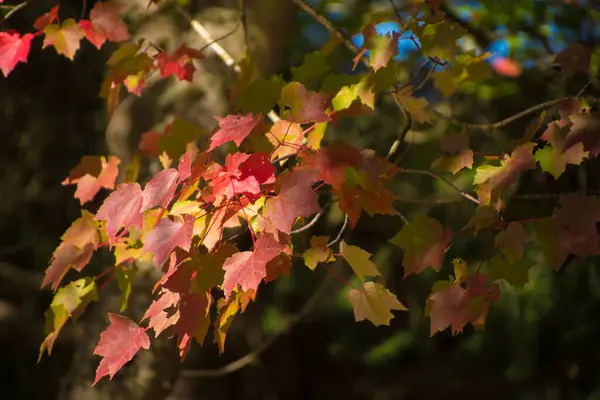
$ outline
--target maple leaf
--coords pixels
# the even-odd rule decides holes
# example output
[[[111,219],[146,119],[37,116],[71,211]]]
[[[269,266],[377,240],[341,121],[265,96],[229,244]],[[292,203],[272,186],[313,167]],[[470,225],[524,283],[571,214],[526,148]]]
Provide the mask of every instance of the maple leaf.
[[[211,136],[211,142],[208,151],[210,151],[227,142],[232,141],[239,147],[242,142],[252,131],[262,119],[262,114],[253,115],[252,113],[248,113],[246,116],[238,115],[229,115],[223,118],[217,117],[220,129]]]
[[[96,371],[96,375],[92,387],[104,376],[109,375],[110,379],[119,371],[122,366],[132,359],[141,348],[149,349],[150,343],[149,338],[144,329],[128,318],[117,314],[107,313],[111,324],[100,335],[100,339],[93,353],[103,357]]]
[[[110,189],[114,189],[115,181],[118,175],[118,166],[121,161],[116,157],[110,156],[107,161],[105,157],[101,156],[83,156],[79,164],[72,170],[67,178],[62,183],[63,186],[76,184],[77,188],[74,197],[80,200],[81,205],[92,200],[101,188]]]
[[[540,221],[537,225],[537,233],[535,239],[555,269],[559,269],[570,253],[580,257],[600,254],[599,239],[596,227],[596,223],[600,221],[600,200],[595,196],[587,196],[575,193],[561,196],[554,212],[554,218]]]
[[[260,186],[258,181],[255,176],[251,175],[245,174],[239,169],[241,165],[250,159],[250,154],[236,153],[227,155],[224,168],[221,165],[214,163],[205,172],[204,177],[213,189],[213,193],[216,197],[224,195],[226,199],[230,199],[236,195],[241,193],[252,194],[260,194]]]
[[[182,294],[179,303],[179,318],[173,328],[174,333],[178,335],[178,345],[181,359],[184,359],[191,346],[190,338],[194,338],[202,345],[210,324],[210,319],[209,315],[212,298],[209,293],[198,294],[197,292],[191,294]]]
[[[279,276],[284,275],[289,276],[292,267],[290,256],[282,253],[277,256],[271,260],[266,264],[266,272],[265,283],[267,283],[276,280]]]
[[[58,4],[52,8],[49,12],[37,18],[33,25],[35,29],[39,30],[43,30],[47,25],[51,24],[58,19],[58,13],[60,5],[61,4]]]
[[[331,102],[331,96],[328,94],[309,91],[299,82],[291,82],[284,87],[281,92],[281,97],[279,106],[282,111],[281,117],[288,121],[300,123],[317,122],[328,122],[331,118],[327,115],[326,110]]]
[[[117,233],[122,227],[126,230],[133,226],[142,230],[143,222],[143,214],[141,210],[143,200],[142,191],[138,183],[126,183],[118,186],[116,190],[109,195],[98,210],[95,217],[96,220],[106,221],[106,230],[109,240],[109,242],[112,246],[117,240]]]
[[[560,65],[560,71],[564,78],[568,78],[574,75],[578,72],[582,72],[587,73],[591,61],[592,49],[580,43],[574,42],[555,56],[554,63]]]
[[[535,146],[535,143],[527,143],[518,147],[512,152],[510,156],[506,155],[502,161],[500,166],[494,166],[489,164],[485,164],[477,168],[474,180],[474,185],[479,185],[485,183],[489,183],[492,190],[498,188],[507,186],[511,184],[516,180],[517,176],[522,170],[535,169],[536,165],[534,156],[532,155],[532,151]]]
[[[464,229],[471,227],[475,228],[476,230],[480,230],[487,227],[495,225],[499,221],[500,217],[497,211],[493,206],[489,205],[480,205],[475,208],[475,215],[471,218],[467,224]]]
[[[75,53],[80,47],[80,41],[85,35],[83,29],[78,25],[74,19],[68,19],[63,21],[61,25],[55,24],[47,25],[44,29],[45,36],[42,48],[45,48],[49,46],[54,46],[58,54],[61,54],[73,61]]]
[[[466,323],[464,312],[465,314],[463,299],[466,293],[465,289],[457,285],[453,285],[448,282],[448,286],[441,290],[437,291],[430,296],[432,303],[429,315],[431,321],[430,332],[431,336],[438,331],[442,331],[451,325],[453,334],[460,332]]]
[[[446,249],[451,241],[452,231],[448,229],[443,228],[438,220],[421,214],[417,216],[407,225],[402,228],[390,241],[392,243],[404,249],[404,258],[403,263],[405,270],[405,277],[413,273],[419,273],[429,266],[438,272],[441,268]]]
[[[164,51],[159,53],[154,57],[157,62],[161,75],[161,77],[165,78],[171,75],[175,75],[180,80],[185,80],[189,82],[192,82],[194,72],[196,71],[193,61],[195,59],[201,60],[204,56],[197,50],[190,48],[187,45],[183,44],[170,55]]]
[[[140,321],[143,321],[149,319],[148,327],[155,330],[155,337],[157,337],[167,328],[178,322],[179,314],[171,313],[170,317],[169,314],[166,310],[177,305],[179,301],[180,297],[179,293],[171,292],[167,290],[163,289],[161,296],[156,300],[153,301]]]
[[[0,69],[5,77],[9,77],[8,76],[19,62],[27,63],[27,58],[29,54],[30,46],[35,35],[29,34],[22,36],[18,33],[10,31],[5,32],[0,32]]]
[[[90,278],[83,278],[72,282],[57,291],[51,303],[50,307],[45,314],[47,335],[40,347],[38,363],[46,349],[50,356],[54,343],[60,331],[69,318],[77,319],[90,302],[99,300],[98,299],[95,281]]]
[[[375,156],[373,151],[365,150],[361,152],[354,147],[341,142],[337,141],[315,153],[303,152],[300,157],[303,161],[302,169],[315,171],[318,178],[331,185],[334,193],[338,197],[341,210],[348,214],[351,227],[355,227],[361,210],[364,209],[369,215],[380,214],[394,215],[392,203],[395,198],[385,187],[385,183],[400,170],[385,159]]]
[[[132,290],[133,286],[133,280],[135,276],[137,270],[135,268],[129,268],[123,266],[115,268],[115,273],[117,284],[121,292],[120,303],[120,312],[124,312],[127,308]]]
[[[365,282],[360,289],[353,289],[348,293],[347,298],[353,306],[355,318],[357,322],[366,319],[372,322],[375,326],[384,325],[389,325],[390,320],[394,317],[390,310],[394,310],[409,311],[402,303],[398,301],[396,296],[380,284],[372,282]]]
[[[496,255],[489,261],[487,269],[487,274],[490,280],[494,281],[502,279],[511,285],[519,287],[523,287],[528,281],[528,272],[531,267],[535,265],[535,262],[531,259],[527,257],[516,259],[506,259],[500,255]]]
[[[209,254],[202,254],[196,255],[193,259],[196,263],[196,273],[191,283],[191,292],[200,293],[204,293],[210,290],[211,288],[219,286],[223,283],[224,277],[224,271],[222,266],[226,259],[239,252],[238,248],[234,245],[230,243],[222,243],[216,252]]]
[[[217,304],[217,314],[214,326],[214,340],[218,345],[220,354],[224,353],[224,348],[226,336],[234,318],[240,310],[240,295],[236,293],[227,301],[224,299],[220,299]]]
[[[255,246],[253,251],[246,251],[237,253],[228,258],[223,265],[225,272],[224,282],[222,286],[225,294],[225,298],[229,299],[233,290],[239,285],[243,291],[251,289],[257,289],[259,284],[266,276],[266,264],[282,252],[285,247],[278,242],[272,234],[266,233],[258,233]]]
[[[437,168],[443,169],[455,174],[465,168],[472,168],[473,161],[473,157],[474,153],[471,149],[465,149],[456,155],[448,157],[445,157],[438,159],[431,164],[430,169]]]
[[[301,147],[304,137],[304,133],[300,124],[283,120],[277,120],[269,131],[267,137],[270,142],[275,146],[275,150],[272,152],[271,161],[293,154],[296,154]]]
[[[481,273],[466,277],[466,289],[447,281],[439,281],[435,283],[426,306],[426,315],[429,315],[431,321],[430,336],[449,327],[454,335],[462,331],[466,324],[470,323],[477,328],[483,327],[489,309],[489,305],[497,300],[500,294],[498,285],[494,283],[488,288],[486,283],[488,279]]]
[[[532,240],[531,237],[519,222],[511,222],[506,229],[497,234],[495,238],[495,246],[501,250],[505,256],[511,260],[517,260],[523,257],[523,246]]]
[[[550,173],[554,178],[558,179],[565,171],[568,164],[580,165],[583,160],[588,156],[588,152],[584,151],[583,143],[577,143],[564,152],[557,150],[551,145],[547,145],[536,151],[534,156],[536,161],[540,164],[542,171]]]
[[[242,164],[241,162],[239,169],[241,173],[240,180],[243,181],[251,176],[254,177],[259,184],[271,184],[275,182],[275,168],[269,161],[269,154],[264,152],[256,152],[251,154]]]
[[[441,149],[450,155],[456,155],[460,153],[464,150],[469,149],[469,140],[464,127],[460,132],[446,132],[443,137],[441,141]]]
[[[400,36],[399,32],[392,32],[391,34],[379,35],[376,30],[375,24],[371,22],[366,25],[362,32],[364,39],[364,43],[354,61],[354,69],[364,54],[369,52],[369,64],[375,71],[387,65],[390,60],[398,54],[398,48],[397,41]]]
[[[300,170],[281,174],[279,177],[280,190],[277,196],[267,199],[264,206],[262,216],[271,222],[276,229],[284,233],[289,234],[293,224],[298,217],[307,217],[315,213],[323,212],[318,202],[318,196],[311,186],[316,179],[316,174],[311,171],[304,171]]]
[[[55,249],[51,260],[51,264],[46,271],[41,287],[52,284],[52,289],[56,291],[64,275],[72,268],[81,271],[88,264],[99,241],[97,227],[92,214],[83,209],[81,217],[74,221],[61,237],[62,241],[60,245]]]
[[[195,218],[191,215],[185,214],[182,221],[173,221],[168,218],[161,219],[147,237],[144,246],[143,251],[150,251],[154,253],[154,258],[157,266],[161,267],[168,258],[170,253],[177,247],[187,251],[190,249]]]
[[[143,200],[141,212],[157,206],[159,206],[166,209],[173,198],[178,182],[179,174],[178,170],[170,168],[170,169],[159,171],[146,185],[142,194]]]
[[[123,9],[124,5],[109,1],[105,2],[96,2],[90,13],[90,23],[87,27],[86,31],[86,35],[89,41],[99,49],[106,40],[117,42],[125,41],[131,38],[127,26],[119,16],[119,12]]]
[[[158,156],[158,143],[160,139],[163,134],[158,132],[150,131],[142,133],[138,147],[141,153],[146,155],[153,156]]]
[[[341,255],[352,268],[359,278],[364,282],[364,276],[379,276],[380,274],[375,264],[370,259],[372,254],[356,246],[349,245],[343,241],[340,244],[340,251]]]
[[[597,111],[593,111],[589,113],[577,113],[570,116],[569,118],[572,123],[570,130],[565,140],[562,150],[564,152],[570,149],[581,142],[583,145],[583,150],[588,151],[595,156],[600,155],[600,112]]]
[[[426,110],[429,104],[427,100],[423,97],[417,98],[413,96],[413,87],[409,85],[394,94],[394,95],[405,111],[409,113],[412,118],[416,121],[420,123],[431,122],[430,117]]]
[[[204,131],[194,123],[177,116],[171,124],[166,126],[164,134],[159,137],[157,143],[157,148],[159,153],[166,152],[169,157],[174,160],[179,159],[188,149],[188,144],[193,143],[203,135]]]
[[[304,261],[306,266],[312,270],[314,270],[319,262],[323,262],[327,263],[330,262],[335,261],[332,251],[327,245],[329,241],[329,238],[325,236],[313,236],[310,241],[310,248],[306,250],[303,254]]]

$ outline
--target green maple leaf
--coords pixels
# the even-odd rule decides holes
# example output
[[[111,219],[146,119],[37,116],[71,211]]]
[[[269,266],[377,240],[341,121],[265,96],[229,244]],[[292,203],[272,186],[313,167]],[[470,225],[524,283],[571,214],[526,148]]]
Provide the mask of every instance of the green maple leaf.
[[[416,217],[390,240],[391,243],[403,248],[404,252],[404,259],[403,263],[405,270],[405,277],[413,273],[419,273],[426,268],[430,267],[437,271],[441,268],[445,252],[447,247],[451,241],[452,232],[448,229],[444,229],[438,220],[422,214]]]
[[[523,287],[528,281],[528,272],[531,267],[535,265],[535,263],[532,259],[525,257],[515,260],[509,260],[499,255],[495,255],[489,262],[487,272],[488,277],[492,281],[503,279],[508,283],[514,286]]]
[[[331,68],[327,60],[327,55],[321,49],[305,55],[303,62],[300,66],[291,68],[293,81],[297,81],[303,84],[307,87],[317,89],[317,84],[331,69]]]
[[[127,308],[132,289],[133,284],[133,280],[136,274],[137,270],[135,267],[116,267],[116,278],[118,287],[121,291],[120,304],[120,312],[124,312]]]
[[[553,177],[557,179],[565,172],[567,164],[580,165],[583,160],[588,156],[588,152],[584,151],[583,143],[578,143],[573,146],[564,152],[559,151],[549,144],[543,148],[536,151],[534,156],[536,161],[540,164],[542,171],[550,173]]]
[[[504,254],[509,260],[517,260],[523,257],[523,246],[532,240],[529,234],[525,230],[521,223],[513,222],[508,225],[506,230],[497,234],[495,238],[495,244]]]
[[[222,267],[225,260],[239,251],[235,245],[229,243],[225,243],[220,246],[218,251],[213,254],[195,254],[190,262],[194,264],[197,272],[191,284],[191,292],[201,293],[205,293],[212,288],[220,286],[223,282],[224,278],[224,271]]]
[[[49,308],[45,314],[47,335],[40,347],[38,362],[41,358],[46,349],[50,355],[55,341],[60,331],[69,318],[76,320],[90,302],[99,300],[98,298],[95,281],[90,278],[83,278],[72,282],[58,290],[55,295]]]
[[[243,113],[251,113],[256,114],[260,113],[265,114],[271,111],[280,98],[282,90],[286,83],[279,75],[273,76],[268,79],[260,78],[256,78],[250,82],[246,88],[239,95],[234,101],[236,106],[240,108]]]
[[[357,246],[349,245],[343,241],[340,244],[340,251],[342,256],[349,264],[360,279],[364,282],[364,276],[379,276],[380,274],[375,264],[369,258],[373,255]]]
[[[384,325],[389,325],[390,320],[394,317],[390,310],[399,310],[406,311],[408,310],[402,303],[398,301],[396,296],[380,284],[372,282],[367,282],[359,289],[353,289],[348,293],[347,298],[353,306],[356,322],[366,319],[372,322],[375,326]]]
[[[157,146],[159,153],[166,152],[171,159],[176,160],[186,152],[186,148],[188,144],[196,141],[204,134],[203,130],[195,124],[180,117],[176,117],[171,125],[170,130],[168,134],[161,135],[158,141]]]
[[[472,227],[478,230],[494,225],[498,221],[500,217],[498,213],[494,207],[490,205],[481,205],[475,208],[475,214],[469,221],[465,228]]]

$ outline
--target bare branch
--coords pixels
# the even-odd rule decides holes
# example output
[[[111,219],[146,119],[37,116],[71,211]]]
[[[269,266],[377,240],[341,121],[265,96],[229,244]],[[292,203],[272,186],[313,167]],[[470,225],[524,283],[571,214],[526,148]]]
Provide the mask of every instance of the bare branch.
[[[409,224],[409,220],[398,210],[394,208],[394,212],[396,216],[397,216],[402,220],[404,224],[408,225]]]
[[[308,230],[315,225],[323,214],[321,213],[317,213],[310,222],[300,228],[291,231],[290,234],[297,234]]]
[[[0,24],[1,24],[10,18],[17,12],[25,7],[31,3],[36,0],[28,0],[14,6],[9,6],[12,7],[10,11],[7,12],[5,16],[1,19],[0,20]],[[9,7],[8,5],[5,7]]]
[[[334,245],[340,241],[347,226],[349,221],[349,218],[347,214],[346,213],[345,218],[343,224],[337,236],[334,240],[327,244],[328,247],[330,247]]]
[[[463,197],[468,200],[478,205],[481,203],[476,198],[469,194],[465,192],[447,179],[430,171],[426,170],[400,169],[400,173],[411,174],[423,175],[427,175],[443,182],[456,191]]]
[[[490,132],[496,129],[501,128],[535,112],[548,108],[562,102],[570,99],[570,97],[565,97],[548,101],[530,107],[512,116],[497,122],[488,124],[474,124],[458,121],[451,117],[446,116],[433,109],[430,110],[438,117],[458,124],[466,128],[478,129],[486,132]]]

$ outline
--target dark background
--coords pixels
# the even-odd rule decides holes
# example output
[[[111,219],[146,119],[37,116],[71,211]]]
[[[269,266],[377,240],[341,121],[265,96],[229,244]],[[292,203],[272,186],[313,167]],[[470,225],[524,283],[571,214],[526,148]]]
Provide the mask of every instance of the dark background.
[[[115,47],[109,43],[99,51],[84,40],[72,63],[49,48],[41,51],[41,39],[34,40],[27,64],[19,64],[7,79],[0,78],[0,384],[1,399],[304,399],[308,398],[385,399],[600,399],[600,279],[596,258],[572,261],[555,274],[539,254],[531,253],[540,262],[530,273],[530,282],[520,291],[504,285],[502,299],[492,307],[485,332],[476,332],[470,327],[454,338],[448,330],[429,338],[429,323],[422,311],[432,282],[451,272],[449,263],[439,275],[430,270],[403,280],[402,253],[386,243],[401,227],[401,222],[387,217],[363,218],[346,239],[372,253],[387,285],[411,311],[397,313],[389,327],[375,327],[367,322],[355,323],[350,306],[344,298],[348,288],[322,270],[309,271],[300,264],[293,266],[291,277],[263,286],[256,302],[233,324],[224,355],[219,357],[209,335],[204,348],[195,344],[185,363],[180,364],[173,343],[157,341],[113,378],[89,389],[99,358],[91,354],[99,333],[107,325],[106,311],[115,311],[116,283],[103,289],[101,303],[91,305],[77,324],[69,322],[59,337],[52,355],[35,364],[44,335],[44,313],[53,297],[51,291],[39,289],[44,270],[63,232],[81,212],[72,187],[62,187],[61,182],[84,154],[115,154],[125,160],[134,153],[140,134],[179,114],[210,130],[217,124],[213,117],[234,111],[226,96],[236,77],[213,55],[202,62],[193,83],[166,80],[145,89],[141,99],[127,97],[109,122],[103,100],[98,97],[107,59]],[[600,11],[592,2],[530,1],[512,0],[488,2],[445,1],[444,6],[463,21],[485,49],[505,42],[505,54],[532,65],[517,79],[494,76],[486,85],[486,92],[466,91],[444,100],[430,84],[421,91],[440,110],[452,112],[456,119],[472,122],[494,122],[542,101],[576,93],[590,77],[583,74],[565,80],[552,64],[553,55],[575,40],[594,47]],[[290,1],[247,0],[248,42],[260,75],[282,74],[285,79],[292,80],[291,67],[300,65],[305,55],[325,44],[329,33]],[[409,217],[428,212],[452,228],[463,226],[472,214],[472,206],[442,184],[428,178],[401,175],[391,187],[398,196],[397,208]],[[391,99],[382,95],[373,114],[341,121],[327,130],[326,140],[341,139],[384,155],[404,123]],[[171,5],[146,10],[146,0],[128,2],[124,15],[133,33],[171,51],[183,42],[200,49],[204,44]],[[590,159],[581,169],[569,167],[559,180],[538,171],[523,175],[518,193],[551,193],[580,190],[595,193],[598,182],[598,162]],[[351,2],[317,1],[310,3],[348,33],[356,33],[375,14],[393,12],[389,1],[356,0]],[[247,354],[283,328],[285,318],[299,312],[326,278],[312,311],[279,338],[252,364],[236,372],[215,377],[189,376],[191,371],[217,369]],[[432,126],[415,126],[406,139],[413,143],[401,166],[426,169],[440,155],[439,136],[448,126],[440,121]],[[239,18],[238,1],[198,1],[185,7],[217,37],[234,29]],[[527,118],[489,136],[475,131],[470,137],[472,145],[498,156],[509,139],[522,136]],[[556,201],[551,195],[544,199],[514,198],[508,210],[516,219],[549,215]],[[49,10],[55,1],[33,1],[0,26],[30,32],[35,18]],[[456,241],[446,259],[460,255],[472,262],[484,257],[481,243],[470,237]],[[150,302],[149,289],[154,283],[148,276],[136,283],[129,314],[138,318]],[[239,28],[221,43],[239,60],[244,50],[244,36]],[[314,232],[336,232],[343,220],[336,208],[315,227]],[[82,1],[62,1],[60,19],[80,16]],[[111,255],[100,252],[88,268],[91,274],[111,264]],[[401,53],[407,76],[416,71],[419,57]],[[351,54],[341,50],[334,72],[346,72]],[[473,171],[465,171],[452,179],[458,186],[468,187]],[[85,207],[95,212],[106,193]],[[144,165],[143,178],[152,166]]]

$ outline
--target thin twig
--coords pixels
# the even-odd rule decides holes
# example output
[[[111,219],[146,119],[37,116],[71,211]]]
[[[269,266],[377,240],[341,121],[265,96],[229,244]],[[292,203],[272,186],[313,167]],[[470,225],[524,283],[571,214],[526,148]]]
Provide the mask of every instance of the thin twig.
[[[294,326],[309,314],[315,306],[327,287],[332,275],[328,274],[327,276],[298,313],[293,316],[283,323],[281,329],[272,336],[267,339],[255,349],[246,355],[235,361],[221,368],[213,370],[184,370],[180,372],[181,376],[185,378],[197,378],[201,377],[216,378],[228,375],[258,361],[260,356],[268,349],[282,336],[292,330]]]
[[[551,100],[535,105],[509,117],[497,122],[488,124],[475,124],[458,121],[439,112],[434,109],[430,109],[435,115],[442,119],[456,123],[466,128],[479,129],[488,132],[492,131],[510,124],[517,120],[536,112],[550,107],[557,104],[570,99],[570,96],[557,99]]]
[[[314,8],[303,0],[291,0],[332,34],[340,40],[348,49],[354,53],[358,53],[359,49],[351,40],[349,36],[338,28],[330,21],[325,17],[317,12]]]
[[[398,210],[394,208],[394,214],[400,218],[406,226],[407,225],[409,224],[409,220]]]
[[[599,67],[596,72],[594,76],[587,82],[575,96],[575,97],[579,97],[583,95],[584,93],[595,80],[599,77],[600,73],[600,67]]]
[[[334,240],[327,244],[328,247],[330,247],[334,245],[340,241],[346,228],[348,224],[349,220],[348,214],[346,214],[345,217],[343,224],[337,236]]]
[[[4,22],[14,15],[17,12],[36,0],[28,0],[16,5],[9,11],[6,14],[1,20],[0,18],[0,24]]]
[[[465,192],[457,186],[447,179],[430,171],[426,170],[401,169],[399,173],[412,174],[423,175],[427,175],[443,182],[456,191],[463,197],[468,200],[478,205],[481,203],[476,198],[469,194]]]
[[[315,225],[323,214],[324,213],[317,213],[310,222],[300,228],[291,231],[290,234],[297,234],[305,231],[308,230]]]

